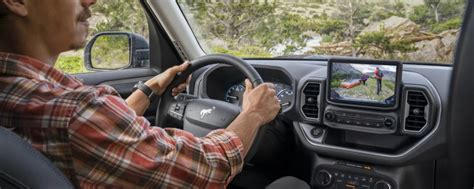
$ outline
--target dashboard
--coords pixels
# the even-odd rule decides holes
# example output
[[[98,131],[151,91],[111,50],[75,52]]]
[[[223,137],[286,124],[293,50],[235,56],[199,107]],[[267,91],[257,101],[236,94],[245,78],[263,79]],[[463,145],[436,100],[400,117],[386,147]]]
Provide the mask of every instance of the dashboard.
[[[305,150],[318,155],[314,155],[311,185],[320,188],[335,188],[336,182],[325,183],[318,179],[336,178],[334,173],[340,173],[344,170],[361,177],[373,178],[375,183],[365,183],[372,189],[378,181],[389,185],[393,188],[400,188],[402,181],[398,176],[401,172],[408,177],[416,177],[414,169],[392,170],[390,167],[423,162],[443,157],[444,152],[443,147],[446,143],[446,126],[443,121],[447,117],[446,103],[448,98],[449,82],[451,67],[405,64],[398,62],[355,59],[343,60],[336,59],[327,61],[311,60],[248,60],[260,74],[264,81],[274,83],[279,99],[284,106],[279,118],[291,123],[295,136]],[[216,99],[235,104],[240,104],[245,88],[243,82],[245,78],[240,72],[228,66],[216,65],[205,69],[196,80],[192,92],[199,97]],[[380,91],[377,83],[380,76],[384,76]],[[378,67],[386,71],[378,76],[375,71]],[[354,180],[339,179],[340,182],[346,184]],[[372,171],[362,169],[368,163]],[[433,167],[428,168],[424,167],[425,171],[432,171]],[[351,64],[351,66],[343,65],[335,65],[339,63]],[[356,87],[360,91],[353,91]],[[369,89],[361,92],[362,89]]]
[[[278,98],[282,107],[286,107],[291,105],[294,101],[294,93],[293,88],[289,85],[282,83],[275,82],[271,82],[271,80],[267,80],[274,84],[277,98]],[[225,97],[224,101],[228,102],[232,104],[241,105],[244,92],[245,92],[245,85],[243,81],[239,83],[232,86],[226,90]]]
[[[208,72],[203,76],[207,78],[203,84],[205,88],[203,91],[199,93],[201,97],[207,97],[227,102],[232,104],[241,105],[243,95],[245,91],[244,76],[236,70],[227,66],[218,66],[211,69],[212,71]],[[276,94],[282,107],[283,112],[289,111],[295,102],[295,86],[290,76],[282,69],[278,69],[256,68],[265,82],[274,83]]]

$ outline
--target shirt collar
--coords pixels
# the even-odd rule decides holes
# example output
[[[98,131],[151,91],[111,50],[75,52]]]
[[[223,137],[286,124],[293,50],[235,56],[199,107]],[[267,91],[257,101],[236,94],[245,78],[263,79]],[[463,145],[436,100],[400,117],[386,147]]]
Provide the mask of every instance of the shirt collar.
[[[10,76],[23,77],[36,80],[42,81],[46,81],[61,85],[67,88],[76,88],[83,85],[81,81],[75,77],[58,70],[50,65],[30,57],[16,54],[0,52],[0,76]]]

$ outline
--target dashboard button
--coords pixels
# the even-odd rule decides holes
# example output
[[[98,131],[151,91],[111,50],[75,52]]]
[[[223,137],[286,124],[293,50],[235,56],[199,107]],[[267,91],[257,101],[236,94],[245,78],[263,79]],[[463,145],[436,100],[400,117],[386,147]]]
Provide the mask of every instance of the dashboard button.
[[[387,182],[382,180],[377,182],[374,184],[374,189],[390,189],[393,187]]]
[[[325,117],[327,120],[332,121],[336,118],[336,115],[333,113],[335,112],[329,111],[325,113]]]
[[[316,182],[321,186],[329,186],[331,184],[332,180],[332,176],[328,171],[324,170],[320,170],[316,175]]]

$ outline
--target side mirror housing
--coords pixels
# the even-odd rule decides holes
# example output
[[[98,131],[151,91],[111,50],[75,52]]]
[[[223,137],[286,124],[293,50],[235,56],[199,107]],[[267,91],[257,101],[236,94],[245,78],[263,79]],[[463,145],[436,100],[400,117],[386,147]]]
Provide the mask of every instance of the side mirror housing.
[[[86,69],[93,71],[115,70],[133,68],[148,67],[150,62],[149,57],[149,45],[147,40],[143,37],[137,34],[126,32],[103,32],[95,35],[87,44],[84,51],[84,61]]]

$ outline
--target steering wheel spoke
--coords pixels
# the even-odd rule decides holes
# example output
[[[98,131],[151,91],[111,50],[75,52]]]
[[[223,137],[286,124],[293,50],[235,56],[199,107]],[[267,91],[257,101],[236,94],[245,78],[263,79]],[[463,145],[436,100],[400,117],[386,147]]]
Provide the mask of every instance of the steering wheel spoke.
[[[171,104],[168,110],[168,116],[175,119],[175,121],[177,121],[182,124],[182,123],[184,116],[185,111],[187,104],[187,102],[185,101],[181,101],[172,103]]]

